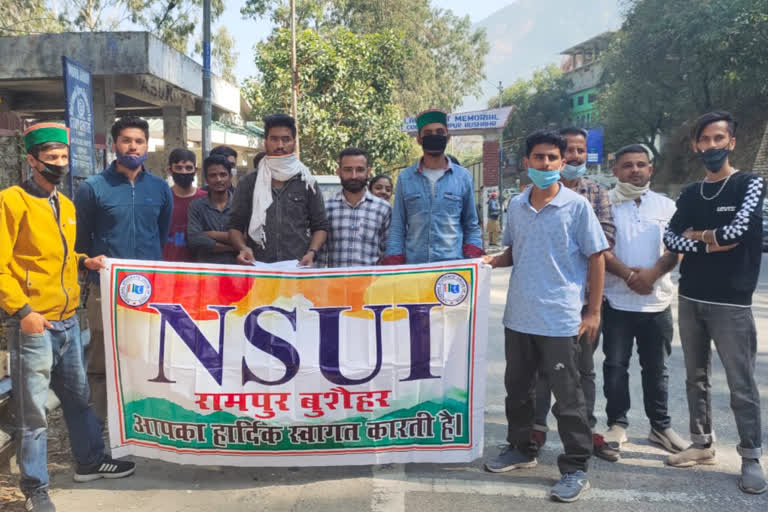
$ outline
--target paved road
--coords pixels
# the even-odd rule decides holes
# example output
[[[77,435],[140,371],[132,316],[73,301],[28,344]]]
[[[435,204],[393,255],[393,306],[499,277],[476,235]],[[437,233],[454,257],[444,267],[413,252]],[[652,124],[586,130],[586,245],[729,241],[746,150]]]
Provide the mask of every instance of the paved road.
[[[564,506],[544,499],[557,474],[555,459],[561,448],[556,434],[551,434],[536,469],[497,475],[483,472],[481,459],[470,464],[449,465],[417,464],[380,466],[276,469],[180,466],[141,459],[137,475],[123,480],[74,485],[69,472],[58,472],[53,479],[53,498],[61,511],[219,511],[234,512],[308,510],[314,512],[399,512],[531,510],[554,510]],[[693,470],[664,467],[665,453],[647,443],[648,424],[643,415],[638,366],[634,357],[631,377],[633,407],[630,418],[630,441],[625,447],[622,461],[614,464],[595,459],[589,473],[593,488],[581,501],[569,506],[569,510],[610,511],[616,510],[681,512],[768,511],[768,494],[748,497],[737,489],[736,478],[741,462],[734,448],[737,442],[736,428],[729,407],[727,387],[721,365],[716,360],[713,369],[713,402],[720,464]],[[509,272],[498,270],[493,275],[490,318],[487,406],[485,423],[486,453],[492,455],[505,436],[503,373],[504,363],[501,321]],[[760,333],[758,367],[758,380],[763,400],[763,424],[768,426],[768,272],[763,272],[754,310]],[[687,432],[687,415],[681,347],[676,337],[670,364],[670,403],[673,425],[681,433]],[[598,428],[603,430],[605,419],[601,369],[603,357],[600,349],[596,355],[598,372]]]

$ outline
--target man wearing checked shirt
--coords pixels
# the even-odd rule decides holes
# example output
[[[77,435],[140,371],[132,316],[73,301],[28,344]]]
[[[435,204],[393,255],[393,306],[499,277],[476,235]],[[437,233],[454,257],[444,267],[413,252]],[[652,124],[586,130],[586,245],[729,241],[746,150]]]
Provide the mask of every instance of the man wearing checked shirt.
[[[376,265],[383,255],[386,247],[391,217],[391,208],[389,203],[371,194],[367,189],[367,183],[370,173],[365,152],[357,148],[348,148],[339,153],[339,167],[337,172],[343,189],[326,202],[326,210],[330,228],[325,246],[328,267],[343,267]]]
[[[592,433],[588,421],[577,358],[580,349],[577,340],[583,334],[594,340],[599,328],[605,264],[603,252],[610,247],[588,200],[559,183],[567,141],[557,132],[539,131],[527,137],[525,163],[533,185],[509,203],[503,239],[506,251],[485,261],[495,268],[514,265],[511,274],[504,320],[506,365],[505,380],[509,445],[497,456],[486,463],[486,469],[493,472],[536,467],[539,446],[530,439],[534,420],[534,398],[537,375],[546,376],[557,401],[553,409],[565,451],[557,460],[563,478],[549,492],[552,499],[565,502],[576,501],[589,486],[585,471],[593,449]],[[589,296],[583,311],[585,284]]]

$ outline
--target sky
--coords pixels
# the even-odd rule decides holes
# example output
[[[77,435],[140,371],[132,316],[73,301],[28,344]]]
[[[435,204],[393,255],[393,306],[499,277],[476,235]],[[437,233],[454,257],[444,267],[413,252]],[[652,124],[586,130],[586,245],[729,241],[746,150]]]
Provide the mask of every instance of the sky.
[[[246,0],[225,0],[226,4],[225,12],[218,21],[216,25],[226,25],[230,33],[235,39],[235,48],[238,54],[235,70],[235,74],[239,81],[255,74],[256,68],[253,59],[253,46],[268,36],[272,28],[270,20],[243,20],[240,11]],[[433,6],[452,10],[455,14],[463,16],[468,14],[473,23],[480,21],[496,11],[514,2],[514,0],[484,0],[472,2],[465,0],[432,0]]]

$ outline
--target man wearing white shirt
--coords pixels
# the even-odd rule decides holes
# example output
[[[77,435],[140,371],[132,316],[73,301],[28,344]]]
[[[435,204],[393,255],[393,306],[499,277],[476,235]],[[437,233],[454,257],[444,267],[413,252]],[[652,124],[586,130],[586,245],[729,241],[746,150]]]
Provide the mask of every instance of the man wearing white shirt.
[[[668,376],[666,361],[670,353],[674,329],[670,305],[673,297],[674,288],[669,272],[678,264],[679,256],[664,249],[663,233],[676,208],[672,200],[650,190],[649,183],[653,170],[647,149],[640,145],[629,145],[617,151],[613,171],[618,180],[617,186],[610,192],[613,216],[616,228],[615,245],[612,252],[606,253],[605,303],[603,310],[604,389],[608,430],[604,437],[607,444],[618,451],[627,438],[628,423],[627,414],[630,408],[629,379],[629,364],[635,340],[641,368],[644,407],[651,426],[648,440],[675,454],[689,446],[673,431],[668,410]]]

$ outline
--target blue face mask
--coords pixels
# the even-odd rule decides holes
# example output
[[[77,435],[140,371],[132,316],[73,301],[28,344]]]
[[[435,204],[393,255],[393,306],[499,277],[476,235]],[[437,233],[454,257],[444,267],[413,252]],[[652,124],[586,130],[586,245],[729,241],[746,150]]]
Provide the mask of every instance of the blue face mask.
[[[587,168],[585,163],[579,166],[574,166],[566,164],[561,174],[564,179],[571,180],[580,178],[585,176]]]
[[[148,155],[146,152],[143,156],[138,156],[122,154],[118,152],[117,155],[117,160],[120,164],[128,169],[132,170],[139,169],[146,160]]]
[[[541,171],[528,167],[528,176],[536,187],[542,189],[546,189],[556,183],[560,178],[560,171]]]

